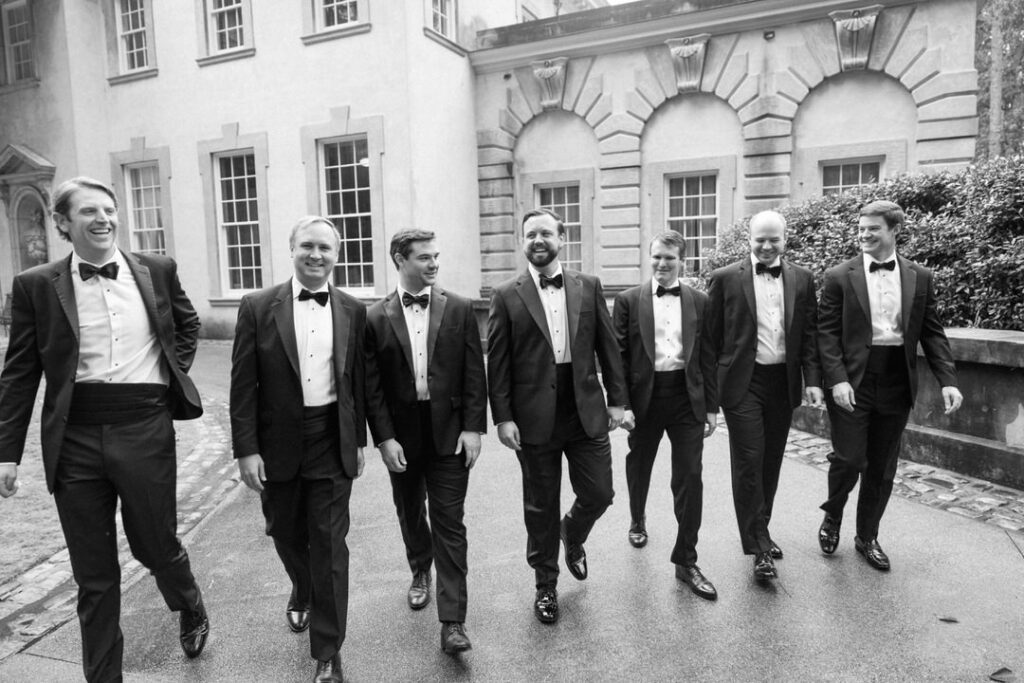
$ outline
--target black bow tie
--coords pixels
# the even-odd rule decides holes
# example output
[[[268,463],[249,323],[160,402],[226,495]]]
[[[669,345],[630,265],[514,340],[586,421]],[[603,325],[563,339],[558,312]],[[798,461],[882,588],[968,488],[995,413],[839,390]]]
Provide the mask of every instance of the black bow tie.
[[[869,266],[869,272],[873,273],[878,270],[882,269],[890,271],[894,271],[896,265],[895,260],[892,260],[882,263],[872,261]]]
[[[769,267],[763,263],[759,262],[755,266],[755,273],[759,275],[762,274],[767,273],[776,278],[780,277],[782,270],[782,266],[780,265]]]
[[[320,306],[325,306],[329,299],[329,291],[319,291],[314,293],[306,289],[302,289],[297,297],[299,301],[315,300]]]
[[[659,284],[655,292],[657,297],[661,297],[667,294],[675,296],[680,296],[681,290],[680,286],[676,285],[670,288],[666,288]]]
[[[560,273],[552,277],[548,277],[543,274],[538,275],[541,289],[551,286],[558,288],[563,288],[563,275]]]
[[[414,296],[406,292],[403,292],[402,297],[402,304],[407,307],[417,303],[422,308],[426,308],[429,303],[429,294],[425,293],[417,296]]]
[[[97,267],[89,263],[79,262],[79,272],[83,281],[87,281],[96,275],[99,275],[109,279],[116,280],[118,273],[118,264],[113,262],[105,265],[101,267]]]

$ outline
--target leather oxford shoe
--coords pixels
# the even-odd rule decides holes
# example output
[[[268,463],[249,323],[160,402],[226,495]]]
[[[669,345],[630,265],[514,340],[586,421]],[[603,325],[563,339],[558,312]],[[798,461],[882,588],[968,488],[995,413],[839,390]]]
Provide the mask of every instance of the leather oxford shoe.
[[[192,658],[198,657],[204,649],[209,633],[209,620],[204,606],[201,602],[195,610],[182,610],[179,615],[180,633],[180,644],[187,657]]]
[[[290,601],[286,610],[286,617],[287,623],[291,631],[297,633],[305,631],[309,627],[310,617],[310,609],[308,605],[300,605]]]
[[[830,555],[834,553],[839,543],[841,520],[826,513],[819,529],[818,538],[820,547],[823,552]]]
[[[865,557],[866,561],[873,567],[882,571],[888,571],[891,565],[889,559],[878,543],[876,538],[869,541],[864,541],[859,537],[855,537],[854,541],[856,551]]]
[[[472,648],[471,643],[465,631],[464,624],[460,622],[443,622],[441,629],[441,648],[446,654],[453,655],[466,651]]]
[[[425,607],[430,601],[430,593],[431,575],[429,570],[417,572],[414,576],[407,595],[409,607],[414,610],[419,610]]]
[[[314,683],[343,683],[343,679],[340,656],[337,652],[334,656],[327,660],[318,660],[314,678]]]
[[[713,601],[717,599],[717,592],[714,586],[702,573],[700,569],[697,565],[676,565],[675,571],[677,579],[681,580],[689,585],[693,593],[704,599]]]
[[[561,523],[560,532],[561,539],[564,547],[566,565],[571,575],[578,580],[582,581],[586,579],[588,575],[588,571],[586,554],[582,544],[571,542],[568,537],[567,530],[566,518],[563,518]]]
[[[558,620],[559,612],[557,596],[557,590],[554,588],[542,588],[537,590],[534,606],[535,617],[542,623],[553,623]]]
[[[772,557],[770,551],[764,551],[756,554],[754,558],[754,566],[753,570],[756,580],[767,580],[777,578],[777,571]]]
[[[783,558],[783,552],[781,548],[776,544],[774,540],[770,540],[770,546],[769,551],[770,555],[773,560],[778,560]]]
[[[645,518],[642,518],[638,521],[633,521],[629,529],[628,538],[631,545],[636,548],[642,548],[647,544],[648,538],[645,526]]]

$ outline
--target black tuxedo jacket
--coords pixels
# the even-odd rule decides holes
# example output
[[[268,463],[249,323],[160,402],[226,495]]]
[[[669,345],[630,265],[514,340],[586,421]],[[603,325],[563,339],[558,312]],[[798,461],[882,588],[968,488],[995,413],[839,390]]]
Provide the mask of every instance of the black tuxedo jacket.
[[[546,444],[553,431],[556,412],[556,366],[542,302],[531,275],[525,272],[499,285],[492,291],[488,323],[488,374],[490,399],[494,424],[515,420],[523,441],[532,444]],[[628,402],[619,352],[599,278],[563,268],[570,351],[572,359],[575,401],[583,429],[593,439],[608,433],[607,405],[625,406]],[[602,393],[595,356],[599,360],[608,404]]]
[[[264,462],[266,478],[270,481],[286,481],[297,475],[300,464],[303,416],[303,398],[294,323],[291,280],[242,297],[239,308],[232,355],[230,405],[234,458],[260,454]],[[333,321],[333,366],[337,399],[339,434],[339,457],[346,476],[356,478],[358,471],[357,449],[366,443],[364,400],[365,369],[363,344],[366,310],[362,302],[330,286],[330,303]]]
[[[757,311],[754,287],[754,269],[749,256],[737,262],[716,270],[711,274],[708,291],[711,303],[711,325],[713,345],[718,355],[718,386],[721,405],[727,409],[737,405],[747,392],[753,372],[758,341]],[[782,278],[784,300],[786,364],[790,407],[794,409],[800,405],[803,386],[821,386],[821,374],[816,341],[817,306],[813,274],[809,270],[782,260]]]
[[[0,378],[0,460],[20,463],[40,378],[45,375],[46,383],[41,423],[41,444],[48,489],[52,492],[78,365],[79,339],[79,321],[71,273],[71,255],[61,260],[34,267],[16,276],[12,286],[11,335],[4,369]],[[203,411],[198,391],[187,374],[195,354],[200,320],[178,280],[175,262],[168,257],[148,254],[123,253],[141,294],[150,324],[156,335],[170,374],[170,407],[173,419],[197,419]]]
[[[614,305],[613,322],[629,393],[629,407],[634,413],[638,422],[645,418],[652,397],[655,369],[655,323],[652,296],[653,282],[648,281],[642,285],[625,290],[616,297]],[[708,295],[682,284],[679,301],[681,307],[682,341],[688,397],[696,418],[705,422],[708,413],[717,413],[715,358],[707,325]]]
[[[469,300],[434,286],[430,294],[427,346],[427,367],[434,446],[438,454],[453,454],[461,431],[485,432],[487,389],[479,329]],[[375,393],[378,384],[383,395],[394,436],[404,447],[419,440],[416,418],[417,399],[411,341],[400,296],[393,292],[367,310],[366,350],[369,394]],[[371,415],[370,426],[376,444],[390,438],[385,424]]]
[[[856,390],[864,376],[872,343],[872,325],[863,256],[859,255],[827,271],[818,313],[818,344],[824,378],[829,389],[846,380]],[[919,342],[932,371],[941,386],[957,386],[957,372],[948,341],[936,311],[931,271],[897,255],[902,291],[902,317],[905,357],[910,380],[911,402],[916,397],[917,385],[916,365]]]

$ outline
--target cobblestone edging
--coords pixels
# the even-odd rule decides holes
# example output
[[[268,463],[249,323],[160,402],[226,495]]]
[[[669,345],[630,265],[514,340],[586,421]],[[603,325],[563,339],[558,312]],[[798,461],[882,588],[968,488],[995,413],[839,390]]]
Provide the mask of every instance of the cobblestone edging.
[[[18,577],[0,586],[0,661],[20,651],[32,643],[75,617],[77,591],[65,548]],[[177,471],[178,527],[179,536],[185,536],[224,500],[239,483],[236,467],[230,453],[228,405],[225,401],[205,399],[203,416],[186,427],[197,431],[191,436],[196,444],[184,458],[179,457]],[[145,577],[146,571],[132,556],[119,522],[119,558],[122,569],[122,589]]]

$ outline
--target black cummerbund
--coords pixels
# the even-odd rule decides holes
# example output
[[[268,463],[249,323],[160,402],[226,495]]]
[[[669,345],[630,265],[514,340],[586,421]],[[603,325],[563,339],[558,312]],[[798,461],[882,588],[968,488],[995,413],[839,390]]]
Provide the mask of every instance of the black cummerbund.
[[[72,399],[67,423],[79,425],[100,424],[116,424],[144,419],[167,409],[168,386],[157,383],[112,383],[89,382],[74,384]]]
[[[907,370],[904,346],[871,346],[866,371],[873,374],[895,375],[893,374],[905,375]]]
[[[686,369],[680,369],[668,371],[655,371],[653,379],[652,397],[657,398],[674,397],[687,394],[686,380]]]
[[[562,363],[556,365],[556,406],[559,411],[568,412],[575,412],[576,407],[573,371],[572,362]]]
[[[303,408],[303,435],[307,437],[324,433],[332,429],[337,429],[338,421],[338,414],[337,401],[323,405]]]

